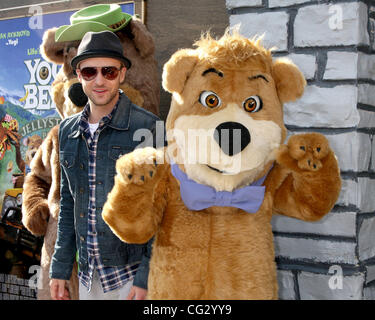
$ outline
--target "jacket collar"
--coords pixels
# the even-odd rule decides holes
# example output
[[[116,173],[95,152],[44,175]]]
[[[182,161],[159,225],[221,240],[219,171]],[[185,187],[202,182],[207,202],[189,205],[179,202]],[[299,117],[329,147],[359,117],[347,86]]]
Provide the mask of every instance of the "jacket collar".
[[[120,98],[119,104],[116,111],[111,120],[107,125],[111,127],[118,130],[129,130],[130,125],[131,107],[131,102],[128,98],[124,93],[120,92],[120,95],[119,100]]]

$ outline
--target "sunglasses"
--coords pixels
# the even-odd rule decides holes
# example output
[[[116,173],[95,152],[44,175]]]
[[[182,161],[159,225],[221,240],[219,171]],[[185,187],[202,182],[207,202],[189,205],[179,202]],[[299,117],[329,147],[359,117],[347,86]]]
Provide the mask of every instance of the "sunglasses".
[[[106,67],[87,67],[80,69],[80,72],[84,80],[89,81],[93,80],[96,77],[98,73],[98,69],[100,69],[102,74],[105,79],[109,80],[113,80],[117,78],[119,72],[122,68],[123,67],[117,68],[113,66],[108,66]]]

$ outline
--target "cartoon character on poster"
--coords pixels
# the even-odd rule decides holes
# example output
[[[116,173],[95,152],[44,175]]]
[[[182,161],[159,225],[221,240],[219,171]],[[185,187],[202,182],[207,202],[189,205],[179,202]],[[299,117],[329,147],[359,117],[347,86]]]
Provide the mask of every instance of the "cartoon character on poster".
[[[3,209],[2,205],[4,197],[9,189],[22,188],[24,177],[29,171],[29,165],[35,153],[50,129],[61,121],[58,117],[45,117],[44,114],[38,115],[23,109],[22,102],[15,104],[15,99],[10,101],[1,96],[0,99],[1,106],[0,113],[0,208]],[[54,109],[52,113],[57,113]]]
[[[0,185],[2,189],[9,185],[9,180],[12,184],[12,187],[16,188],[21,186],[25,169],[25,163],[21,154],[21,136],[18,131],[19,129],[19,124],[17,120],[3,110],[5,109],[0,109]],[[0,101],[3,106],[4,103],[4,97],[1,97]],[[3,197],[1,197],[1,205],[2,207]],[[3,195],[7,190],[2,190]]]

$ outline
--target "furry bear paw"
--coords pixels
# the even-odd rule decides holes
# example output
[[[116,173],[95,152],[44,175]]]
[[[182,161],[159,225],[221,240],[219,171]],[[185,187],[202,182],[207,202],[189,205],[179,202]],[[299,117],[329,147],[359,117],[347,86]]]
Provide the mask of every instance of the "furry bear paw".
[[[158,165],[163,163],[164,159],[164,153],[160,150],[155,149],[150,147],[145,147],[147,148],[137,149],[130,153],[125,155],[118,159],[116,166],[117,173],[121,176],[123,181],[128,184],[142,185],[146,183],[155,178],[157,171]]]
[[[331,151],[328,140],[322,134],[316,133],[309,133],[305,134],[299,134],[291,136],[288,141],[288,145],[283,145],[278,156],[278,162],[290,168],[296,165],[300,170],[314,172],[320,170],[323,166],[324,160]]]

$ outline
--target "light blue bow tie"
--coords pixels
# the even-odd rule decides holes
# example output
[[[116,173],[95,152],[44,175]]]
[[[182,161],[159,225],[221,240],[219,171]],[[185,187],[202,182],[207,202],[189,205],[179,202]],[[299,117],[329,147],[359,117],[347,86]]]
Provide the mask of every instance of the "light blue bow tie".
[[[265,186],[262,185],[267,175],[256,181],[250,185],[233,191],[234,192],[222,191],[217,191],[212,187],[200,184],[188,178],[188,176],[177,166],[179,165],[173,163],[171,166],[171,170],[174,177],[180,181],[180,192],[182,200],[188,209],[195,211],[202,210],[214,206],[227,206],[239,208],[249,213],[256,213],[262,204],[264,199],[265,190]]]

